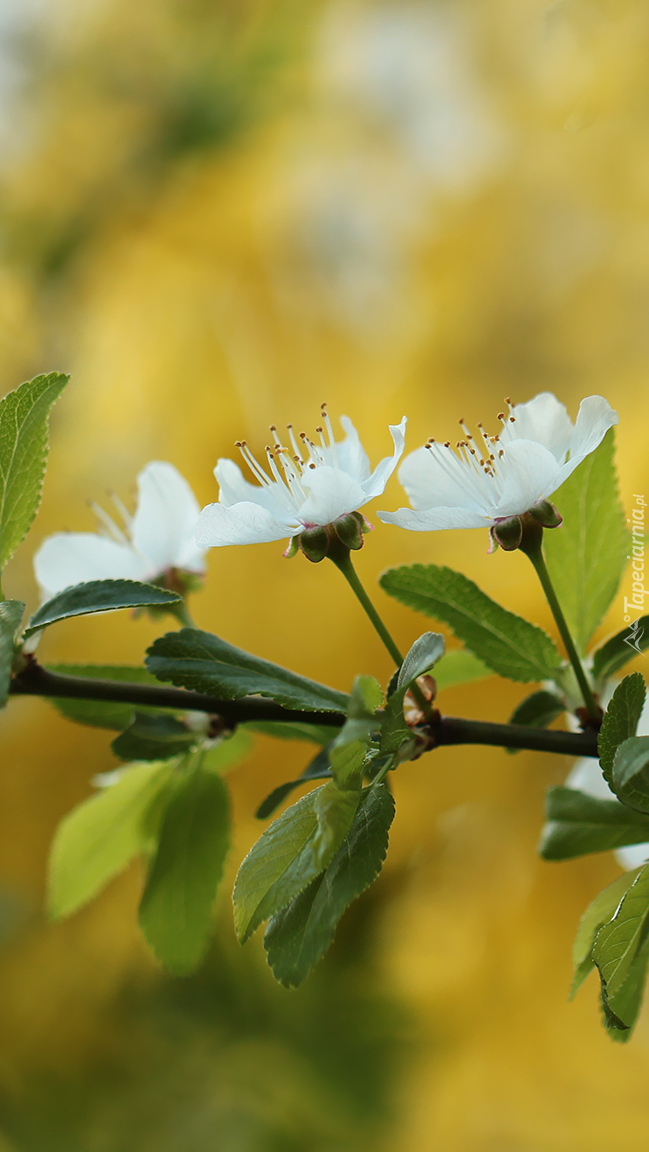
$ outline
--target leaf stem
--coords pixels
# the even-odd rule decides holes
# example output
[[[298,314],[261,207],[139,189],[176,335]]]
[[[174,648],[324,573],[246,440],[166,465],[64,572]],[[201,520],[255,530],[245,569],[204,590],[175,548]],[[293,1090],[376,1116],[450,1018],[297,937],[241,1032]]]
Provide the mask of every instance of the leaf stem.
[[[545,562],[542,549],[542,528],[536,526],[521,545],[521,550],[527,555],[535,569],[553,615],[580,688],[589,719],[596,721],[601,720],[601,711],[596,702],[589,681],[558,599]]]

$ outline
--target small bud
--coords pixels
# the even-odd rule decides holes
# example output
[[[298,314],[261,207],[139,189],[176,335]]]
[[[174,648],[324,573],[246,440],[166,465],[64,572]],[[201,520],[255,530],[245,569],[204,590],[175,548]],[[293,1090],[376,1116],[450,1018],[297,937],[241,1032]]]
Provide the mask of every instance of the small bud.
[[[522,520],[520,516],[514,516],[496,522],[491,529],[492,539],[506,551],[512,551],[517,549],[521,543],[523,532]]]

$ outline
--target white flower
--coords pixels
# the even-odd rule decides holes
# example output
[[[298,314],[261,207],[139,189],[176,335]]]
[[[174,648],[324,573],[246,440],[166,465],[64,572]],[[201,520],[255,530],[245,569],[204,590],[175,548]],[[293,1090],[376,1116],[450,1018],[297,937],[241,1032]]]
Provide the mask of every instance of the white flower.
[[[499,413],[502,427],[498,435],[488,435],[479,423],[479,436],[474,438],[461,420],[464,437],[453,451],[450,443],[441,444],[432,440],[406,458],[399,471],[399,478],[406,491],[414,510],[402,508],[395,512],[378,512],[381,521],[416,531],[493,526],[525,513],[547,499],[599,444],[609,428],[618,422],[617,414],[603,397],[592,396],[582,400],[574,427],[565,408],[553,394],[545,392],[522,404],[509,407],[509,414]]]
[[[202,547],[269,542],[300,535],[306,530],[325,527],[353,513],[383,491],[402,454],[405,440],[406,416],[398,426],[390,426],[394,447],[393,455],[382,460],[373,471],[353,424],[345,415],[340,420],[347,437],[341,442],[335,442],[325,405],[321,408],[324,427],[317,428],[318,445],[302,433],[298,442],[289,424],[290,449],[277,442],[277,428],[271,425],[275,445],[266,448],[267,472],[257,461],[244,441],[237,444],[257,483],[252,485],[244,477],[238,465],[229,459],[220,459],[214,471],[220,487],[219,501],[204,508],[199,519],[196,538]]]
[[[196,545],[194,534],[200,507],[188,483],[172,464],[153,460],[140,473],[137,480],[138,497],[135,515],[131,517],[116,496],[112,498],[124,522],[123,530],[97,505],[92,505],[100,524],[100,532],[61,532],[46,538],[34,558],[35,575],[44,597],[48,598],[68,586],[95,579],[123,578],[145,581],[158,580],[171,570],[200,575],[205,571],[204,550]]]

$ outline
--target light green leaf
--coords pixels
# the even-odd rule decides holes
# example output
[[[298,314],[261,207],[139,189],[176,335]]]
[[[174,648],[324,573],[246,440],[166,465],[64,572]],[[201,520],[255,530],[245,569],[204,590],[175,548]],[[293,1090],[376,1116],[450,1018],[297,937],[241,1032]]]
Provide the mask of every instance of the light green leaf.
[[[444,639],[440,634],[427,632],[418,639],[407,654],[399,671],[396,680],[391,682],[387,702],[382,718],[380,740],[380,751],[385,754],[396,754],[400,760],[409,759],[416,746],[416,739],[405,721],[403,708],[405,695],[417,678],[434,669],[437,683],[437,670],[436,661],[441,658],[443,664]]]
[[[130,580],[108,579],[85,582],[62,590],[39,608],[30,619],[29,626],[24,632],[25,637],[53,623],[76,616],[127,608],[164,606],[178,602],[181,598],[178,594],[153,585]]]
[[[238,649],[212,634],[194,629],[184,628],[160,637],[148,651],[146,663],[148,668],[159,680],[170,681],[176,685],[212,694],[223,699],[236,699],[249,694],[268,696],[284,706],[306,711],[310,710],[344,712],[349,698],[344,694]]]
[[[112,730],[123,731],[131,724],[135,713],[135,705],[115,702],[85,700],[70,698],[51,698],[50,702],[67,718],[80,724]],[[68,664],[49,664],[48,670],[58,674],[97,679],[116,680],[122,682],[157,684],[156,678],[145,667],[131,666]],[[159,714],[161,710],[138,705],[139,711]]]
[[[402,689],[404,693],[418,677],[430,672],[433,667],[444,654],[445,644],[444,638],[440,633],[426,632],[416,640],[406,655],[398,673],[397,688]]]
[[[553,500],[563,518],[562,527],[545,532],[544,549],[547,566],[566,619],[579,648],[584,651],[588,640],[603,618],[616,593],[629,551],[629,537],[619,497],[614,458],[614,431],[611,427],[597,449],[582,462],[556,493]]]
[[[444,567],[417,564],[412,566],[392,569],[382,575],[380,582],[385,591],[408,606],[446,623],[470,650],[493,671],[509,679],[526,682],[551,678],[561,661],[558,651],[549,636],[538,627],[506,610],[489,598],[471,581],[461,574]]]
[[[634,624],[633,630],[628,626],[620,632],[613,636],[594,652],[592,668],[593,679],[598,683],[604,682],[612,676],[629,661],[649,646],[649,615],[639,618]]]
[[[630,1038],[642,1005],[649,957],[649,938],[645,935],[630,964],[628,974],[622,986],[613,994],[609,996],[602,980],[601,993],[604,1023],[607,1033],[615,1042],[626,1043]]]
[[[547,796],[547,815],[548,821],[543,830],[539,853],[546,860],[563,860],[590,853],[609,850],[632,844],[649,842],[649,816],[636,811],[614,799],[609,800],[599,799],[570,788],[556,787],[549,790]]]
[[[612,772],[612,785],[616,794],[623,803],[641,812],[649,813],[649,736],[637,737],[633,736],[624,741],[617,747],[614,758]]]
[[[329,747],[329,764],[336,782],[340,788],[358,790],[361,786],[363,765],[371,743],[373,733],[378,730],[380,722],[376,715],[376,710],[383,704],[383,692],[377,680],[369,676],[356,676],[348,704],[346,721],[333,742]]]
[[[595,965],[592,955],[593,944],[598,933],[605,923],[613,917],[624,895],[639,873],[639,869],[624,873],[597,895],[587,907],[580,920],[572,951],[574,973],[569,997],[572,999],[583,982]]]
[[[322,749],[308,764],[301,775],[276,787],[260,804],[255,814],[257,819],[265,819],[270,816],[296,787],[312,781],[330,778],[332,774],[329,763],[329,747]]]
[[[197,741],[197,734],[189,729],[185,723],[172,715],[164,714],[150,714],[136,711],[132,724],[112,742],[111,747],[114,754],[121,760],[153,761],[165,760],[188,751]]]
[[[48,417],[51,408],[70,378],[57,372],[37,377],[4,396],[0,402],[0,570],[4,567],[29,530],[39,505],[48,451]]]
[[[64,818],[55,835],[50,855],[48,889],[48,906],[51,917],[58,918],[74,912],[98,893],[110,879],[122,871],[134,856],[146,850],[155,829],[148,818],[158,798],[162,796],[171,778],[172,768],[169,763],[134,766],[123,770],[117,783],[84,801]]]
[[[619,745],[635,734],[646,696],[645,684],[642,675],[636,672],[625,677],[617,687],[609,704],[598,737],[598,746],[601,769],[606,780],[612,788],[613,780],[612,772],[615,753]]]
[[[600,929],[595,940],[592,954],[601,976],[609,1004],[622,988],[630,973],[634,958],[644,938],[649,920],[649,866],[645,865],[638,873],[620,902],[614,917]]]
[[[323,874],[317,878],[284,909],[270,919],[263,941],[269,964],[276,978],[287,987],[296,987],[303,981],[331,944],[339,921],[346,909],[374,880],[380,871],[388,849],[389,830],[395,813],[394,801],[385,784],[364,789],[359,806],[347,836]]]
[[[269,826],[244,859],[238,873],[233,894],[236,932],[241,943],[245,942],[261,922],[282,909],[325,869],[347,834],[359,801],[360,793],[349,791],[341,793],[332,780],[300,799]]]
[[[11,677],[13,661],[15,653],[15,636],[24,612],[25,604],[17,600],[0,601],[0,708],[6,703]]]
[[[525,698],[515,709],[510,718],[509,723],[514,724],[519,724],[535,728],[546,728],[559,716],[565,711],[565,705],[555,694],[542,689]],[[516,754],[520,749],[508,748],[505,751],[509,754]]]
[[[439,691],[486,678],[493,675],[492,671],[470,651],[464,648],[447,651],[435,667],[435,680]]]
[[[213,925],[213,907],[230,840],[230,803],[227,789],[220,775],[199,768],[188,773],[177,786],[166,809],[160,830],[158,849],[152,863],[139,911],[139,923],[144,935],[160,963],[172,973],[182,975],[193,971],[201,961],[207,949]]]

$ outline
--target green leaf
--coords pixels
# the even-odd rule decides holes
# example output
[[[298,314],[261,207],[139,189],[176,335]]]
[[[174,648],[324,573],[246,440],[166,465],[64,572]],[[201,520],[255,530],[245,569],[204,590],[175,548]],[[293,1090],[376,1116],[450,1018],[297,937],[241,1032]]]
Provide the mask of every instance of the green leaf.
[[[181,600],[179,594],[153,585],[130,580],[116,579],[106,579],[86,582],[64,589],[40,607],[32,617],[24,634],[26,638],[40,629],[62,620],[77,616],[127,608],[165,606]]]
[[[544,533],[544,549],[547,566],[559,600],[571,631],[580,650],[584,651],[588,640],[603,618],[617,591],[629,548],[629,537],[619,496],[614,459],[614,432],[611,427],[597,449],[582,462],[556,493],[553,500],[563,518],[562,527]]]
[[[397,684],[397,689],[405,693],[417,678],[429,672],[444,654],[445,646],[444,638],[440,633],[426,632],[416,640],[406,655],[398,673]]]
[[[189,729],[184,722],[171,715],[163,714],[150,714],[136,711],[132,724],[111,743],[112,752],[120,759],[144,761],[149,760],[164,760],[188,751],[197,741],[197,734]]]
[[[130,704],[106,701],[97,701],[68,698],[50,698],[50,702],[67,718],[81,724],[113,730],[122,731],[131,724],[135,713],[135,706]],[[122,682],[157,684],[157,680],[146,668],[135,666],[69,664],[49,664],[46,669],[54,673],[96,679],[116,680]],[[152,707],[138,705],[138,710],[158,714],[162,710]]]
[[[395,813],[394,801],[385,783],[365,790],[347,837],[323,874],[317,878],[284,909],[271,918],[263,940],[269,964],[276,978],[287,987],[296,987],[301,983],[330,946],[338,923],[346,909],[378,876],[387,853],[390,827]]]
[[[271,815],[295,788],[311,781],[331,778],[332,774],[329,764],[329,748],[323,748],[310,762],[306,767],[300,777],[284,783],[275,788],[260,804],[255,814],[257,819],[265,819]]]
[[[381,752],[388,755],[395,754],[399,760],[409,759],[416,746],[416,739],[405,721],[403,708],[404,696],[418,677],[428,672],[435,666],[435,679],[437,683],[437,670],[436,661],[440,658],[443,665],[444,639],[440,634],[428,632],[418,639],[408,653],[398,673],[396,681],[391,682],[388,691],[388,698],[381,722],[380,745]]]
[[[249,694],[268,696],[286,707],[307,711],[311,710],[344,712],[349,698],[344,694],[238,649],[212,634],[194,629],[184,628],[177,632],[170,632],[156,640],[148,652],[146,663],[150,671],[160,680],[211,694],[224,699],[236,699]]]
[[[298,722],[268,721],[251,721],[237,726],[242,728],[281,740],[311,742],[323,746],[329,743],[336,733],[337,729],[333,726],[309,724]]]
[[[15,637],[25,609],[25,604],[17,600],[0,601],[0,707],[4,706],[8,695],[15,652]]]
[[[373,733],[379,729],[380,721],[376,714],[377,709],[383,704],[383,692],[377,680],[369,676],[356,676],[347,707],[347,720],[329,747],[328,755],[330,768],[338,786],[342,788],[360,789],[365,759],[371,744]]]
[[[611,1038],[615,1041],[622,1043],[628,1042],[630,1038],[642,1005],[649,955],[649,938],[645,938],[636,952],[630,965],[629,973],[624,983],[615,995],[609,996],[602,981],[601,996],[605,1028]]]
[[[269,826],[244,859],[238,873],[233,894],[236,932],[241,943],[245,942],[261,922],[282,909],[325,869],[347,834],[360,799],[360,793],[349,791],[341,792],[332,780],[300,799]]]
[[[435,668],[435,678],[438,691],[486,678],[493,674],[491,670],[471,652],[466,649],[454,649],[445,653]]]
[[[592,955],[601,977],[604,996],[608,1007],[627,1029],[635,1022],[633,1017],[639,1007],[638,985],[643,983],[646,966],[645,946],[649,924],[649,866],[645,865],[638,873],[622,898],[613,918],[600,929],[593,946]],[[622,996],[625,985],[631,978],[631,985]],[[637,958],[642,962],[639,966],[634,965]]]
[[[380,582],[385,591],[409,607],[446,623],[470,650],[493,671],[509,679],[526,682],[551,678],[561,661],[558,651],[549,636],[538,627],[506,610],[489,598],[471,581],[461,574],[444,567],[417,564],[412,566],[392,569],[382,575]]]
[[[48,417],[51,408],[70,378],[57,372],[39,376],[23,384],[0,400],[0,570],[4,567],[28,532],[39,506],[48,450]]]
[[[649,736],[637,737],[633,736],[622,742],[616,750],[612,770],[612,786],[616,794],[623,803],[641,812],[649,814]]]
[[[139,911],[139,923],[145,937],[160,963],[173,974],[182,975],[192,972],[199,964],[207,949],[213,925],[213,907],[230,840],[230,803],[227,787],[219,775],[198,768],[188,773],[175,789],[165,812],[160,831],[158,848],[152,863]]]
[[[569,998],[572,999],[583,982],[595,965],[592,955],[593,944],[598,933],[605,923],[613,917],[624,895],[637,876],[640,868],[633,871],[624,873],[596,896],[586,909],[580,920],[572,951],[574,973]]]
[[[225,775],[248,755],[254,745],[248,733],[239,725],[233,732],[224,734],[218,741],[204,750],[201,764],[203,769],[215,772],[221,775]]]
[[[543,830],[539,853],[546,860],[563,860],[590,853],[609,850],[632,844],[649,842],[649,817],[630,808],[614,799],[608,800],[596,798],[576,790],[563,787],[556,787],[549,790],[547,796],[547,815],[548,821]]]
[[[649,647],[649,615],[638,618],[634,623],[633,629],[629,626],[612,637],[593,653],[592,675],[594,680],[599,683],[604,682],[612,676],[632,658]]]
[[[523,725],[538,728],[546,728],[559,716],[565,711],[565,704],[554,694],[545,690],[541,690],[532,694],[523,700],[515,709],[510,718],[509,723]],[[505,751],[509,754],[516,754],[520,749],[508,748]]]
[[[607,783],[612,787],[612,775],[615,753],[619,745],[635,734],[646,696],[645,684],[642,675],[636,672],[625,677],[617,687],[612,697],[602,723],[598,738],[598,746],[601,768]]]
[[[133,766],[123,770],[115,784],[84,801],[67,815],[58,827],[51,849],[48,885],[48,906],[51,917],[58,918],[74,912],[93,897],[139,853],[146,851],[155,828],[150,816],[156,802],[165,792],[171,778],[172,768],[168,763]]]

